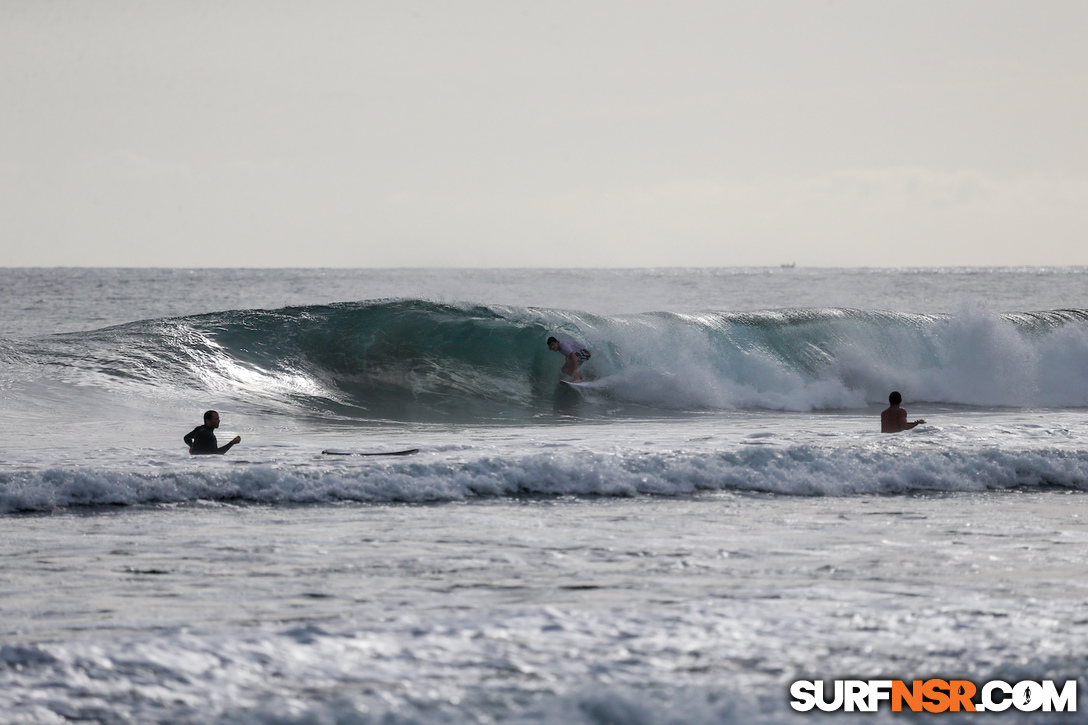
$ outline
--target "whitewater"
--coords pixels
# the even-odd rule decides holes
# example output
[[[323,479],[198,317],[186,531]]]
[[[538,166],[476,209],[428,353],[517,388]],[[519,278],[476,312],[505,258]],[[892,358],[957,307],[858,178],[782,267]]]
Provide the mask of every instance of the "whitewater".
[[[789,707],[789,683],[801,679],[1077,679],[1084,693],[1088,638],[1084,562],[1088,553],[1088,271],[1082,268],[843,270],[768,268],[699,270],[0,270],[0,522],[0,719],[5,722],[360,723],[781,723],[812,719]],[[241,434],[242,443],[222,457],[190,457],[180,439],[210,407],[221,412],[220,443]],[[543,345],[551,333],[584,341],[593,352],[583,391],[560,384],[561,358]],[[925,424],[900,435],[879,434],[879,415],[893,389]],[[941,721],[1087,722],[1079,713],[942,714]],[[421,451],[401,458],[325,454],[388,452],[411,447]],[[874,721],[911,719],[884,709]]]

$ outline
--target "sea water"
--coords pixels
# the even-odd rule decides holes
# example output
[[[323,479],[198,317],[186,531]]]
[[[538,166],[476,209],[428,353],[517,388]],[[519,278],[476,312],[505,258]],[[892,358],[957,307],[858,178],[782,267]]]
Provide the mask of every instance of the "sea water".
[[[831,717],[794,712],[788,687],[796,680],[876,679],[1077,680],[1083,696],[1088,652],[1088,507],[1088,269],[821,270],[773,268],[686,270],[0,270],[0,562],[0,721],[18,723],[779,723]],[[223,457],[190,457],[181,439],[210,407],[221,411],[220,442],[241,434],[242,442]],[[592,351],[586,391],[560,384],[561,358],[543,345],[551,333],[583,340]],[[879,414],[893,388],[923,425],[900,435],[879,434]],[[929,714],[943,721],[1087,722],[1082,713]],[[406,457],[332,456],[322,451],[386,452],[420,448]],[[885,705],[869,721],[913,721]]]

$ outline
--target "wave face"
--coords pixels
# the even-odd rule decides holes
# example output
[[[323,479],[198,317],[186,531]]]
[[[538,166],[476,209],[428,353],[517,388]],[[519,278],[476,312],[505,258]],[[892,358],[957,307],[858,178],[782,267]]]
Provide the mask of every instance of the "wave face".
[[[62,381],[76,386],[180,400],[200,390],[279,413],[374,421],[492,421],[533,419],[576,404],[583,416],[723,409],[813,410],[862,408],[883,402],[892,388],[902,391],[907,401],[985,406],[1079,407],[1088,405],[1088,310],[996,314],[970,307],[951,315],[923,315],[848,309],[800,309],[739,313],[650,313],[609,317],[547,309],[439,303],[421,300],[389,300],[256,311],[230,311],[190,317],[144,321],[98,330],[0,344],[0,361],[15,382]],[[594,353],[584,370],[596,382],[584,393],[558,386],[562,358],[543,343],[551,334],[584,340]]]

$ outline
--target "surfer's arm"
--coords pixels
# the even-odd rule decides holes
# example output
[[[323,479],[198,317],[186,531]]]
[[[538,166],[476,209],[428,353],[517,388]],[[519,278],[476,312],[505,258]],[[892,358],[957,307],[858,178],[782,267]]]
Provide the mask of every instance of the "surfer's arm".
[[[918,425],[926,423],[922,418],[908,423],[907,416],[907,412],[904,410],[900,410],[900,422],[902,430],[908,430],[912,429]]]
[[[236,437],[226,444],[218,448],[217,451],[220,454],[226,453],[234,444],[240,443],[241,439],[240,435]]]
[[[198,428],[190,432],[183,437],[184,443],[191,449],[196,439],[196,435]]]

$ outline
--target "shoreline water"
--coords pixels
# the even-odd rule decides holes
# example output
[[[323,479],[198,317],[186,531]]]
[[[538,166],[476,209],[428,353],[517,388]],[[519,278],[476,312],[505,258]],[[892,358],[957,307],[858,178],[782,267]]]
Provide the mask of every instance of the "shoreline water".
[[[605,712],[688,712],[693,722],[787,722],[795,717],[782,696],[791,680],[846,675],[925,677],[950,672],[976,681],[1030,675],[1084,680],[1088,623],[1079,615],[1088,587],[1079,575],[1088,547],[1082,493],[1030,492],[806,498],[734,493],[643,499],[479,501],[453,505],[235,506],[221,504],[12,519],[0,553],[25,592],[3,598],[6,711],[27,714],[33,691],[112,713],[102,720],[279,722],[261,701],[285,702],[314,718],[345,707],[364,723],[367,713],[393,713],[395,721],[507,721],[556,722],[596,699]],[[150,679],[128,680],[123,661],[158,670]],[[1068,716],[1021,716],[1020,722],[1075,722]],[[634,691],[651,682],[658,695],[638,697]]]

